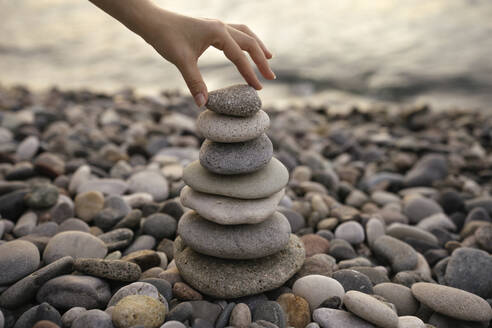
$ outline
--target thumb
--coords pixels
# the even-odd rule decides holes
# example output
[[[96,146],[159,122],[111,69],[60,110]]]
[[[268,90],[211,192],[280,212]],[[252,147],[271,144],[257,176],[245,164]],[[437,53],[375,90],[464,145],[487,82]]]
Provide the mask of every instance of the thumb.
[[[208,94],[207,89],[197,65],[196,61],[191,62],[187,62],[183,64],[178,67],[198,107],[204,106],[208,98]]]

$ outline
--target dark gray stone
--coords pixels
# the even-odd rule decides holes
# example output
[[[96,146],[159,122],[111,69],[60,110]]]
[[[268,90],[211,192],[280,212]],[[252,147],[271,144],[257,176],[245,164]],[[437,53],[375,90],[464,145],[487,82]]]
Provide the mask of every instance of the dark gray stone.
[[[404,182],[407,187],[422,186],[431,186],[436,181],[444,179],[448,173],[448,166],[447,159],[443,155],[437,154],[428,154],[423,157],[406,173]]]
[[[390,263],[392,268],[394,272],[397,272],[407,270],[412,270],[416,268],[418,261],[418,257],[416,251],[408,244],[390,236],[380,236],[374,243],[372,248],[376,255],[385,261]]]
[[[8,285],[28,275],[37,269],[40,263],[40,255],[38,250],[34,244],[23,240],[14,240],[0,245],[0,285]]]
[[[121,228],[117,229],[114,229],[106,233],[96,236],[103,241],[108,248],[108,251],[111,252],[115,250],[119,250],[124,248],[128,246],[132,242],[134,235],[133,231],[127,228]]]
[[[26,195],[26,204],[30,207],[35,209],[39,209],[48,208],[56,204],[59,196],[58,188],[50,184],[39,184],[41,185],[36,185],[31,189],[30,193]]]
[[[345,291],[355,290],[369,294],[373,294],[373,288],[371,280],[364,274],[360,272],[354,270],[348,269],[343,269],[333,273],[332,278],[336,280],[343,286]]]
[[[42,304],[33,307],[21,315],[14,326],[14,328],[32,328],[38,321],[45,320],[52,321],[52,322],[61,326],[61,318],[60,314],[54,307],[44,301]]]
[[[97,309],[93,309],[83,313],[74,320],[71,328],[114,328],[114,326],[110,315],[103,311]]]
[[[143,232],[154,237],[158,240],[165,238],[174,238],[176,233],[178,223],[174,218],[169,215],[161,213],[156,213],[146,218],[143,224]]]
[[[214,173],[226,175],[249,173],[259,170],[268,164],[273,155],[273,146],[270,140],[266,134],[262,134],[261,136],[255,139],[244,142],[234,143],[220,143],[209,140],[205,140],[201,147],[199,157],[201,165]]]
[[[286,316],[282,308],[279,303],[272,301],[266,301],[258,304],[252,312],[252,320],[255,321],[264,320],[270,322],[274,324],[280,328],[285,328],[287,324],[286,321]]]

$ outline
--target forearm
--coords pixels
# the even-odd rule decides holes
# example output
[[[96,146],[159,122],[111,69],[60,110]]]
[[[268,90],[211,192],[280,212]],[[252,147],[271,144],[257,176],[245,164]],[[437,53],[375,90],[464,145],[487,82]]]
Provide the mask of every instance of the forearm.
[[[146,39],[148,34],[151,33],[152,16],[156,10],[160,9],[149,0],[88,0],[92,3],[119,21],[132,31]]]

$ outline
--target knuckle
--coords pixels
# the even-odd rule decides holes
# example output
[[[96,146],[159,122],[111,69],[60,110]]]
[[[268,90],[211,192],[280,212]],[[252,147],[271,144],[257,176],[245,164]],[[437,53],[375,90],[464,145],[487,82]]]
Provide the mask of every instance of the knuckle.
[[[212,27],[212,28],[215,32],[219,32],[222,33],[226,28],[226,24],[223,22],[219,20],[214,20],[216,19],[212,20],[211,19],[210,23]]]

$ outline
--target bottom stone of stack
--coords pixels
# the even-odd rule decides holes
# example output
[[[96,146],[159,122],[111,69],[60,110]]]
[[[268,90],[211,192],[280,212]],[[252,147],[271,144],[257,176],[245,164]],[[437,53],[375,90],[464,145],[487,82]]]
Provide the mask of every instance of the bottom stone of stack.
[[[291,234],[289,242],[285,249],[275,254],[262,258],[250,260],[226,260],[200,254],[187,247],[179,236],[175,241],[175,253],[174,258],[180,274],[186,282],[204,294],[218,298],[235,298],[260,293],[280,287],[302,267],[305,257],[305,251],[302,243],[298,237]]]

